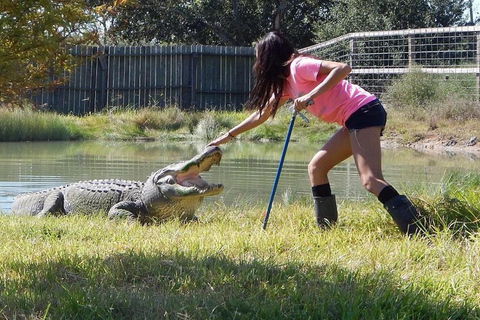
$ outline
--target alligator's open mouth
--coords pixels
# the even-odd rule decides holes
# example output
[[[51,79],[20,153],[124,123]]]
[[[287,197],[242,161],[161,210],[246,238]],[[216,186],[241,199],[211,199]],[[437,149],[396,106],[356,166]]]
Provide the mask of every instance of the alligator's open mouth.
[[[210,183],[203,179],[200,175],[203,172],[209,171],[212,166],[220,164],[222,153],[221,149],[217,147],[209,147],[200,154],[190,160],[172,165],[164,169],[157,184],[160,182],[164,195],[171,197],[194,196],[207,196],[219,194],[223,191],[223,185],[221,184]]]

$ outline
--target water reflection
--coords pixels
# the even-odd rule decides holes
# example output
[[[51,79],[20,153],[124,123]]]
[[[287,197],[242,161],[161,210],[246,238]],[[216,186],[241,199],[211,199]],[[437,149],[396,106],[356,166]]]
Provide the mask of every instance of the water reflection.
[[[24,143],[0,143],[0,210],[8,213],[14,196],[20,193],[40,190],[82,180],[112,178],[143,181],[152,172],[166,165],[190,158],[198,153],[204,148],[204,144],[148,142],[135,143],[129,142],[44,142]],[[223,201],[228,204],[234,204],[239,201],[267,202],[274,179],[283,145],[282,143],[248,143],[236,142],[222,147],[224,156],[220,167],[215,167],[203,175],[206,180],[225,184],[225,191],[221,197],[215,197],[214,201]],[[473,155],[435,154],[431,155],[408,149],[386,149],[384,153],[383,163],[385,178],[402,191],[422,185],[430,186],[438,184],[444,175],[455,170],[474,171],[479,169],[477,157]],[[309,161],[319,146],[291,142],[287,154],[277,190],[276,201],[281,201],[283,195],[310,196],[310,189],[306,169]],[[338,198],[361,198],[369,196],[360,185],[353,159],[348,159],[333,170],[330,176],[332,187]]]

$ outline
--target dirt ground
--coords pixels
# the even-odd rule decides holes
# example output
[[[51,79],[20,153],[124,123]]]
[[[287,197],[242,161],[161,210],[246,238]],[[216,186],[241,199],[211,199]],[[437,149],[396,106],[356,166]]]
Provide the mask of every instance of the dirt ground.
[[[441,139],[436,137],[431,137],[418,141],[414,143],[404,144],[391,138],[382,140],[382,147],[386,148],[405,147],[412,148],[421,151],[431,153],[429,152],[436,153],[448,152],[463,153],[469,153],[473,154],[480,155],[480,138],[473,136],[468,139],[464,140],[456,138],[445,139]]]

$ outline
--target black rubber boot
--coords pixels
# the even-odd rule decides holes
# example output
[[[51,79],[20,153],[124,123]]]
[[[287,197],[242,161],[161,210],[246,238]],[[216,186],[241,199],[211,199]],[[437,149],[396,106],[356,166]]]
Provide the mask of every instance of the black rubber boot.
[[[418,234],[422,233],[422,230],[420,222],[420,217],[417,211],[413,205],[407,197],[403,195],[398,195],[387,202],[384,206],[386,210],[387,210],[402,233],[409,235]]]
[[[338,215],[336,203],[335,194],[327,197],[314,197],[314,204],[315,214],[317,226],[323,229],[328,228],[333,225],[337,222]]]

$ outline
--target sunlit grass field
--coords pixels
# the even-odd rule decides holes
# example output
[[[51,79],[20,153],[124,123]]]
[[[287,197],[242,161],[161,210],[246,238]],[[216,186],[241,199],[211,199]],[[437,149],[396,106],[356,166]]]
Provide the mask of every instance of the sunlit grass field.
[[[476,319],[480,318],[480,240],[478,229],[480,178],[474,176],[450,176],[438,190],[415,190],[409,195],[424,215],[429,215],[432,226],[429,235],[410,238],[401,235],[380,203],[372,198],[360,201],[339,201],[339,224],[331,230],[321,231],[314,226],[312,207],[309,199],[298,199],[289,204],[279,202],[274,205],[266,230],[261,230],[264,203],[239,203],[227,206],[220,201],[205,204],[198,213],[199,222],[185,224],[175,220],[160,225],[146,226],[124,221],[111,221],[101,216],[38,217],[0,215],[0,239],[2,246],[0,253],[0,317],[7,319]]]

